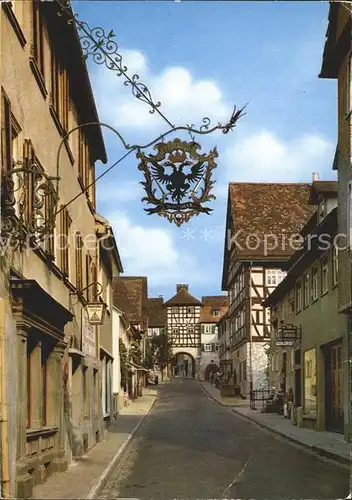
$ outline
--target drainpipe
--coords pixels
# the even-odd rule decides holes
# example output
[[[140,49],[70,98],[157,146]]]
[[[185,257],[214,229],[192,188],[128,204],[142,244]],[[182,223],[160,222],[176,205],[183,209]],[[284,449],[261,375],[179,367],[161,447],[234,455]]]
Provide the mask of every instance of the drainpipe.
[[[249,273],[249,325],[249,329],[250,351],[250,362],[249,371],[250,387],[250,391],[254,390],[253,389],[253,373],[252,352],[252,343],[253,345],[252,338],[252,262],[250,262]]]

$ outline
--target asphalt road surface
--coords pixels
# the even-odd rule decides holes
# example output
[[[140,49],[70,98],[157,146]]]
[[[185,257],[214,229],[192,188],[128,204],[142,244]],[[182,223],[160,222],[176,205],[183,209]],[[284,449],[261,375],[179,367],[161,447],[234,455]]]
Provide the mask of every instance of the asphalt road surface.
[[[160,387],[159,397],[151,411],[126,449],[120,461],[109,477],[106,485],[99,498],[178,499],[200,498],[275,499],[329,499],[346,498],[349,491],[349,471],[344,467],[323,459],[277,436],[238,416],[209,398],[197,381],[176,379]]]

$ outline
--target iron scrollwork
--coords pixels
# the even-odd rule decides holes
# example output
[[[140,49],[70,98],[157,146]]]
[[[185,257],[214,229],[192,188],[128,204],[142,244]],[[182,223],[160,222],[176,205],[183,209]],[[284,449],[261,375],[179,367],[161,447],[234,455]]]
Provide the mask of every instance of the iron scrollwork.
[[[15,247],[26,242],[30,245],[34,245],[53,234],[54,225],[54,215],[56,208],[56,193],[53,181],[57,179],[47,175],[42,167],[35,161],[27,159],[23,161],[13,162],[12,169],[2,174],[1,193],[1,244],[8,242],[10,246]]]
[[[149,214],[156,214],[166,217],[170,222],[174,223],[179,227],[182,223],[186,222],[193,216],[202,213],[210,214],[212,209],[203,205],[216,197],[211,192],[214,182],[211,178],[212,171],[216,166],[215,158],[219,155],[215,148],[207,154],[199,153],[200,145],[195,142],[185,142],[177,138],[170,142],[160,142],[153,147],[158,152],[154,155],[148,155],[138,150],[136,157],[141,160],[138,168],[143,172],[146,181],[142,182],[147,195],[141,200],[155,206],[144,210]]]

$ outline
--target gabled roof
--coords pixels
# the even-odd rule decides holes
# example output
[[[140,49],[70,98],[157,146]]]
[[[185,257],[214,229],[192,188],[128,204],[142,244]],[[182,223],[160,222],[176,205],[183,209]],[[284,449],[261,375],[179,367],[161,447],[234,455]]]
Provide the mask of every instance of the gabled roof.
[[[203,296],[202,299],[203,307],[201,311],[200,320],[201,323],[218,323],[223,315],[226,314],[228,307],[228,295],[219,295],[217,296]],[[217,309],[220,310],[219,316],[214,316],[213,311]]]
[[[317,204],[320,196],[327,197],[336,197],[338,190],[338,181],[314,181],[311,187],[309,202],[311,204]]]
[[[60,55],[65,59],[70,77],[70,90],[79,115],[79,123],[99,122],[98,114],[86,63],[83,55],[82,46],[80,42],[75,23],[72,24],[68,22],[73,14],[71,2],[65,4],[63,15],[59,17],[58,13],[61,9],[59,4],[55,2],[40,2],[41,12],[45,15],[50,38],[55,45],[55,49],[60,51]],[[91,141],[91,151],[93,161],[100,160],[104,163],[108,161],[102,132],[100,124],[84,127],[84,132]]]
[[[166,327],[166,309],[164,306],[164,298],[148,298],[148,327],[155,328],[162,327]]]
[[[147,277],[120,277],[113,280],[113,304],[125,313],[130,323],[134,325],[141,325],[142,330],[145,332],[148,326],[147,293]]]
[[[284,263],[295,250],[290,243],[290,236],[298,234],[316,208],[308,204],[311,184],[303,183],[229,183],[226,230],[224,246],[224,255],[222,289],[227,289],[227,276],[231,254],[239,262],[270,262]],[[228,235],[228,229],[232,229],[231,244]]]
[[[184,288],[180,288],[178,292],[171,298],[166,302],[165,301],[165,306],[171,306],[192,305],[197,305],[202,306],[202,304],[199,300],[194,297]]]
[[[337,78],[341,66],[344,59],[350,50],[352,38],[352,15],[349,9],[349,6],[343,5],[343,2],[334,0],[330,2],[328,22],[328,27],[326,35],[326,42],[324,47],[322,67],[320,75],[321,78]]]
[[[308,205],[311,184],[301,183],[229,183],[230,208],[236,232],[240,232],[238,237],[237,254],[239,259],[245,259],[263,257],[268,258],[270,254],[274,257],[289,257],[294,251],[288,246],[279,245],[274,249],[265,251],[264,244],[264,237],[270,235],[282,239],[284,234],[290,235],[299,233],[309,217],[314,212],[315,208]],[[252,242],[245,242],[249,235],[255,235]]]

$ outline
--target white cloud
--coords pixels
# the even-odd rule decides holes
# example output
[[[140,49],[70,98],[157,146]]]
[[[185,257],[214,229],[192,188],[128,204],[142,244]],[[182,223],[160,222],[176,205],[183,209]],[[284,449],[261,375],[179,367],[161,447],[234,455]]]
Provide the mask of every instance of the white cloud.
[[[209,80],[196,80],[186,68],[180,67],[170,67],[166,68],[158,74],[153,73],[144,54],[136,50],[122,50],[123,61],[128,67],[128,73],[131,77],[136,71],[140,76],[140,81],[147,84],[154,102],[161,101],[162,105],[160,109],[166,117],[174,123],[183,125],[192,121],[198,126],[204,116],[209,116],[214,122],[221,121],[225,122],[229,119],[232,109],[226,102],[222,93],[216,82]],[[132,94],[130,86],[123,85],[124,77],[118,78],[115,73],[100,67],[92,77],[95,90],[95,93],[102,117],[118,126],[149,128],[160,127],[161,119],[156,113],[152,115],[149,113],[150,107],[146,104],[137,100]]]
[[[156,226],[152,227],[144,227],[133,222],[127,213],[116,211],[108,215],[108,220],[112,225],[126,275],[147,275],[151,286],[163,285],[186,279],[193,283],[201,282],[203,277],[197,273],[196,260],[185,250],[177,250],[174,238],[170,230],[162,229]]]
[[[97,183],[97,198],[99,202],[104,203],[124,203],[131,202],[136,200],[140,200],[145,194],[139,180],[121,181],[117,179],[108,184],[107,182],[101,184]]]
[[[227,192],[227,182],[234,181],[277,182],[293,182],[305,180],[311,182],[312,172],[322,172],[327,170],[331,173],[330,178],[334,176],[331,167],[333,157],[334,147],[332,143],[319,135],[309,134],[289,140],[284,140],[274,133],[267,130],[263,130],[242,137],[237,135],[235,142],[225,152],[223,158],[224,170],[218,169],[220,180],[216,189],[219,196]]]

